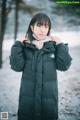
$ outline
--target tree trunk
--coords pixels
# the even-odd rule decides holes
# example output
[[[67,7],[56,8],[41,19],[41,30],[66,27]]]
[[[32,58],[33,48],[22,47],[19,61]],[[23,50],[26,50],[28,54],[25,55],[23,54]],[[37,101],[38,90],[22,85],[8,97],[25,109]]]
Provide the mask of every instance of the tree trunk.
[[[15,7],[16,5],[15,10],[15,29],[14,34],[15,32],[14,36],[15,41],[16,40],[18,31],[18,19],[19,15],[18,17],[19,4],[19,0],[16,0],[15,3]]]
[[[2,68],[2,41],[0,41],[0,68]]]
[[[1,9],[0,13],[1,11],[0,15],[1,13],[0,17],[1,15],[0,22],[0,68],[2,68],[2,47],[4,36],[6,23],[6,6],[7,0],[2,0],[1,3],[2,1]]]

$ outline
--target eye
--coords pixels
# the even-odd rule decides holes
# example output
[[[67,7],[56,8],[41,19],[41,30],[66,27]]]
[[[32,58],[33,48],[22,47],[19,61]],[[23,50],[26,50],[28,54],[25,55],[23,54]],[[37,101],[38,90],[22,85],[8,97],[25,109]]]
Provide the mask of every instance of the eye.
[[[38,23],[37,26],[40,27],[41,27],[41,24]]]
[[[45,24],[45,28],[49,28],[49,25],[47,24]]]

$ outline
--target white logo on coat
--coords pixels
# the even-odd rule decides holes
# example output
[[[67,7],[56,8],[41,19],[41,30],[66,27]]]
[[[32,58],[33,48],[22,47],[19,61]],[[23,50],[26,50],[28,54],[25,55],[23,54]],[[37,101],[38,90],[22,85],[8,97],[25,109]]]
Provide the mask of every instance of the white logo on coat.
[[[55,57],[55,56],[52,52],[50,55],[50,58],[54,59]]]

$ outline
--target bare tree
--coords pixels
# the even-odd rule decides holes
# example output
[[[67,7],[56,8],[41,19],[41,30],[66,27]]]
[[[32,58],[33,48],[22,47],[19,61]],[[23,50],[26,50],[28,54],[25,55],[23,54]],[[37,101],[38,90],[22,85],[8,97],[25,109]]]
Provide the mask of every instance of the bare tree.
[[[2,46],[5,32],[6,22],[7,21],[6,16],[6,4],[7,0],[2,0],[1,3],[1,12],[0,10],[1,14],[0,17],[1,15],[0,24],[0,69],[2,66]]]
[[[18,30],[18,16],[19,18],[18,14],[19,8],[19,4],[20,0],[16,0],[15,3],[15,27],[14,34],[14,38],[16,41]]]
[[[14,24],[15,22],[14,38],[16,41],[18,31],[18,27],[19,25],[18,20],[19,16],[18,15],[18,11],[21,10],[25,11],[31,14],[35,14],[33,13],[42,9],[40,8],[38,8],[31,5],[27,5],[23,0],[0,0],[0,68],[2,68],[2,47],[5,33],[7,21],[8,21],[8,15],[11,11],[13,8],[15,11],[15,19]],[[12,7],[13,3],[15,7]]]

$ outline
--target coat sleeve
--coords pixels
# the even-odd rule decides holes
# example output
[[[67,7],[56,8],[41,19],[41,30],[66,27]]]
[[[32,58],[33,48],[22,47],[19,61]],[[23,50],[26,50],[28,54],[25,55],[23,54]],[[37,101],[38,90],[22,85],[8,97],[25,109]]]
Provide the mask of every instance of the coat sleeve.
[[[13,69],[15,71],[19,72],[23,70],[25,61],[23,53],[23,45],[20,41],[16,41],[14,45],[12,46],[11,51],[11,55],[9,56],[10,60],[11,69]]]
[[[70,67],[72,59],[69,53],[69,51],[68,44],[65,44],[61,43],[57,45],[56,46],[56,66],[57,70],[63,71],[68,70],[69,66]]]

